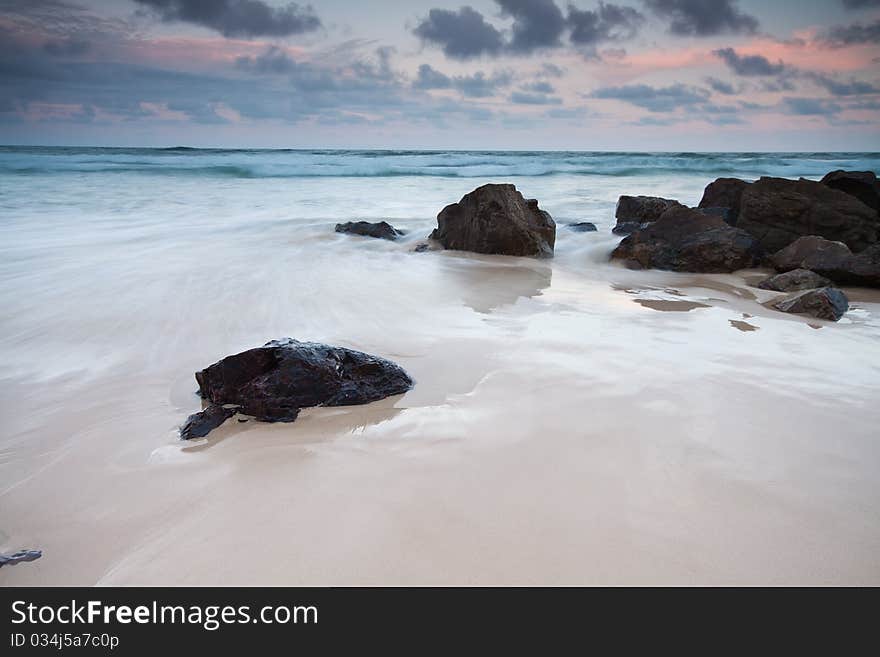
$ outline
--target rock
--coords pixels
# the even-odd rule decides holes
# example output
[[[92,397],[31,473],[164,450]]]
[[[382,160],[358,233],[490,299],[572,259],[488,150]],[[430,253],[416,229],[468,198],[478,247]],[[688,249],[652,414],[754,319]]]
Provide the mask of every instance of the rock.
[[[13,553],[0,554],[0,567],[7,565],[14,565],[23,562],[30,562],[42,557],[42,550],[21,550]]]
[[[704,208],[696,208],[700,213],[709,216],[717,216],[723,219],[727,223],[731,225],[736,223],[732,221],[731,208],[727,207],[708,207]]]
[[[373,223],[362,221],[336,224],[335,231],[339,233],[346,233],[390,240],[396,240],[403,232],[394,228],[388,222],[384,221]]]
[[[471,251],[479,253],[519,256],[552,256],[555,244],[556,226],[550,215],[539,208],[537,200],[524,198],[512,184],[486,184],[465,195],[459,202],[447,206],[437,215],[438,226],[429,237],[438,241],[447,249]]]
[[[807,314],[817,318],[833,321],[838,321],[848,309],[848,299],[842,291],[833,287],[824,287],[819,289],[802,292],[785,298],[772,304],[774,308],[783,312],[799,314]]]
[[[718,178],[706,187],[699,205],[700,209],[717,208],[729,208],[727,220],[731,225],[737,225],[737,219],[739,215],[742,195],[751,183],[735,178]]]
[[[819,288],[828,286],[832,284],[830,280],[814,272],[804,269],[796,269],[788,272],[772,276],[758,283],[757,287],[762,289],[787,292]]]
[[[717,216],[707,216],[696,210],[677,205],[669,209],[655,222],[623,239],[612,254],[612,258],[623,259],[628,266],[635,268],[653,268],[693,272],[728,272],[755,266],[761,254],[754,238],[746,232],[730,226]]]
[[[797,269],[807,269],[828,277],[834,279],[840,272],[845,271],[847,264],[852,255],[850,248],[841,242],[835,242],[816,236],[803,236],[769,257],[769,261],[779,272],[785,272]]]
[[[844,271],[838,275],[840,282],[855,285],[874,287],[880,287],[880,242],[853,256],[847,261]]]
[[[625,236],[630,234],[642,228],[646,228],[651,222],[645,223],[637,221],[618,221],[618,223],[611,229],[614,234]]]
[[[317,406],[341,406],[367,403],[408,391],[414,384],[405,371],[393,362],[351,349],[284,338],[225,358],[195,374],[201,396],[216,405],[235,405],[243,413],[264,421],[293,422],[302,408]]]
[[[659,197],[641,196],[629,196],[625,195],[619,197],[616,207],[615,217],[619,222],[631,222],[650,223],[658,220],[662,214],[672,207],[680,205],[678,201]]]
[[[568,224],[568,228],[576,232],[594,232],[598,230],[595,224],[590,222],[579,222],[577,223]]]
[[[797,180],[765,177],[747,186],[743,192],[736,226],[752,234],[767,252],[778,251],[803,236],[814,235],[844,243],[856,252],[868,247],[880,238],[880,219],[876,212],[854,197],[820,183],[803,179]]]
[[[880,184],[874,172],[866,171],[849,171],[837,170],[826,175],[820,182],[825,185],[856,197],[863,203],[876,212],[880,212]]]
[[[203,437],[222,424],[227,419],[236,413],[236,409],[229,409],[217,404],[212,404],[200,412],[190,415],[184,423],[180,430],[180,437],[185,440]]]

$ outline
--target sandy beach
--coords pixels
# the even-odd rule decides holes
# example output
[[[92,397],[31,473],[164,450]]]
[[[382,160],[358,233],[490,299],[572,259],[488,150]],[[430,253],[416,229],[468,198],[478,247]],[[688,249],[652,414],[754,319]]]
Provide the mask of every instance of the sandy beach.
[[[880,386],[880,293],[847,288],[851,309],[838,324],[775,312],[762,305],[777,294],[752,287],[763,271],[708,275],[628,270],[607,258],[620,238],[610,234],[615,197],[634,186],[617,179],[575,192],[556,178],[516,182],[558,218],[557,256],[549,260],[443,252],[412,253],[412,246],[430,230],[436,210],[482,181],[442,179],[414,193],[418,181],[402,178],[381,202],[362,195],[358,216],[389,216],[410,232],[398,243],[335,234],[321,211],[323,182],[227,181],[208,186],[197,208],[187,207],[188,183],[178,182],[148,204],[129,187],[93,191],[89,208],[52,206],[82,180],[42,189],[39,227],[24,221],[24,205],[5,207],[2,246],[3,292],[0,469],[0,549],[40,548],[43,558],[0,571],[2,585],[880,584],[880,494],[877,390]],[[347,346],[395,360],[417,381],[409,393],[360,407],[306,409],[292,425],[229,421],[204,440],[179,441],[180,422],[200,408],[193,372],[231,353],[286,336]],[[694,203],[705,180],[695,177],[668,184],[684,201]],[[596,221],[599,232],[580,234],[565,228],[567,217]],[[353,202],[363,181],[351,179],[338,194],[337,205]],[[644,181],[638,191],[652,193],[664,183]],[[74,232],[69,218],[86,221]]]

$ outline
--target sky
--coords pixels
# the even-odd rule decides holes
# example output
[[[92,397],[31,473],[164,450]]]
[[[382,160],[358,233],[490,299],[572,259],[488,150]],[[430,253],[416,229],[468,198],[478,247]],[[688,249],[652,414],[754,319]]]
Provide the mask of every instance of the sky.
[[[0,140],[1,144],[307,148],[703,151],[880,151],[880,0],[470,0],[449,2],[445,0],[325,0],[311,4],[274,0],[0,0]]]

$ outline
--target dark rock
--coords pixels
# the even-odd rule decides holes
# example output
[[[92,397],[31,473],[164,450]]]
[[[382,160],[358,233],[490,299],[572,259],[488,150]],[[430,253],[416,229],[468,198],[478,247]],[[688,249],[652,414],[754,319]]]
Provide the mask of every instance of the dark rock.
[[[825,185],[856,197],[863,203],[880,213],[880,184],[874,172],[866,171],[862,172],[837,170],[826,175],[820,182]]]
[[[804,269],[796,269],[788,272],[772,276],[758,283],[757,287],[768,290],[788,292],[825,287],[833,284],[830,280],[814,272]]]
[[[182,439],[187,440],[206,436],[211,431],[221,425],[227,419],[236,413],[236,409],[230,409],[218,404],[210,404],[208,407],[200,412],[190,415],[180,429],[180,435]]]
[[[479,253],[519,256],[549,256],[553,254],[557,227],[550,215],[539,208],[537,200],[524,198],[512,184],[487,184],[465,195],[459,202],[447,206],[437,215],[438,226],[429,237],[438,241],[447,249],[471,251]]]
[[[22,550],[12,553],[0,554],[0,567],[7,565],[13,565],[24,562],[30,562],[40,558],[42,555],[42,550]]]
[[[717,208],[730,208],[726,220],[732,225],[737,225],[737,219],[739,215],[742,195],[751,183],[735,178],[718,178],[706,187],[699,205],[700,209]]]
[[[657,221],[664,212],[674,206],[681,205],[678,201],[659,197],[641,196],[629,196],[625,195],[619,197],[616,207],[615,217],[619,222],[631,222],[648,223]]]
[[[731,208],[727,207],[707,207],[705,208],[696,208],[700,213],[709,216],[718,216],[730,225],[735,225],[735,223],[731,217]]]
[[[594,232],[598,230],[595,224],[590,222],[580,222],[576,223],[568,224],[568,228],[576,232]]]
[[[707,216],[696,210],[677,205],[669,209],[655,222],[623,239],[611,257],[625,260],[627,265],[634,268],[653,268],[693,272],[728,272],[755,266],[759,260],[760,252],[755,239],[746,232],[730,226],[717,216]]]
[[[868,247],[880,238],[880,219],[876,212],[851,195],[817,182],[803,179],[793,180],[765,177],[746,187],[742,194],[741,205],[736,225],[754,236],[767,252],[778,251],[802,236],[815,235],[844,243],[856,252]]]
[[[417,253],[419,253],[426,252],[430,250],[430,248],[429,244],[425,243],[419,243],[414,247],[413,251]]]
[[[642,228],[646,228],[651,222],[645,223],[637,221],[618,221],[618,223],[611,229],[614,234],[625,236],[630,234]]]
[[[799,314],[807,314],[816,318],[834,321],[838,321],[848,309],[848,299],[842,291],[833,287],[825,287],[819,289],[802,292],[785,298],[772,304],[774,308],[783,312]]]
[[[393,362],[350,349],[284,338],[225,358],[195,374],[201,396],[216,405],[236,405],[242,413],[264,421],[293,422],[302,408],[317,406],[341,406],[367,403],[408,391],[414,383],[405,371]]]
[[[339,233],[346,233],[390,240],[396,240],[403,232],[394,228],[388,222],[384,221],[373,223],[362,221],[336,224],[335,231]]]
[[[769,261],[779,272],[785,272],[797,269],[806,269],[828,277],[834,279],[845,270],[852,254],[849,248],[841,242],[835,242],[816,236],[803,236],[769,257]]]
[[[880,242],[851,257],[847,262],[844,271],[839,276],[840,282],[855,285],[874,287],[880,287]]]

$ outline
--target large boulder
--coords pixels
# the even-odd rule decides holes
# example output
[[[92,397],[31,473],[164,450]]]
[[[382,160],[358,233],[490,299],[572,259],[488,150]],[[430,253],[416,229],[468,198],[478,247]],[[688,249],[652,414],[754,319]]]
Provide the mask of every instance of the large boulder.
[[[625,237],[612,254],[612,258],[621,259],[631,268],[650,268],[694,272],[729,272],[754,266],[759,262],[761,253],[755,239],[746,232],[730,226],[720,217],[703,214],[699,211],[681,206],[673,206],[655,222]]]
[[[396,229],[386,221],[377,222],[373,223],[364,221],[337,223],[335,227],[335,232],[353,234],[375,238],[390,240],[396,240],[403,232]]]
[[[825,287],[831,285],[832,281],[812,271],[805,269],[796,269],[788,272],[774,275],[758,283],[757,287],[762,289],[775,291],[790,292]]]
[[[836,170],[823,177],[821,183],[827,186],[849,194],[857,198],[876,212],[880,212],[880,184],[874,172],[866,171],[850,171]]]
[[[772,304],[774,308],[783,312],[799,314],[807,314],[816,318],[834,321],[838,321],[848,309],[848,300],[846,296],[841,290],[831,287],[826,287],[818,289],[805,291],[787,297]]]
[[[874,287],[880,287],[880,242],[853,256],[848,260],[844,271],[840,276],[840,282],[855,285]]]
[[[735,178],[718,178],[706,187],[699,205],[701,209],[718,208],[729,208],[725,219],[732,225],[737,225],[737,219],[739,215],[742,195],[751,183]]]
[[[552,256],[555,244],[556,225],[549,213],[540,209],[537,200],[527,199],[511,184],[486,184],[465,195],[459,202],[447,206],[437,215],[438,226],[429,237],[438,241],[447,249],[471,251],[479,253],[519,256]]]
[[[354,350],[285,338],[225,358],[195,374],[201,396],[212,404],[203,413],[212,412],[222,416],[214,407],[232,406],[242,413],[264,421],[294,422],[301,408],[317,406],[343,406],[367,403],[408,391],[414,384],[405,371],[393,362]],[[195,420],[191,416],[188,425]]]
[[[797,180],[764,177],[744,188],[736,226],[752,234],[766,251],[773,252],[780,250],[802,236],[815,235],[844,243],[856,252],[868,247],[880,238],[880,220],[876,212],[853,196],[820,183],[803,179]]]
[[[615,218],[619,221],[636,221],[644,223],[649,223],[658,220],[663,213],[674,205],[681,205],[678,201],[660,197],[623,195],[619,197],[615,212]]]
[[[814,235],[799,238],[787,246],[770,256],[769,261],[777,271],[785,272],[797,269],[807,269],[832,278],[839,272],[844,271],[852,254],[848,246],[841,242],[833,241]]]

